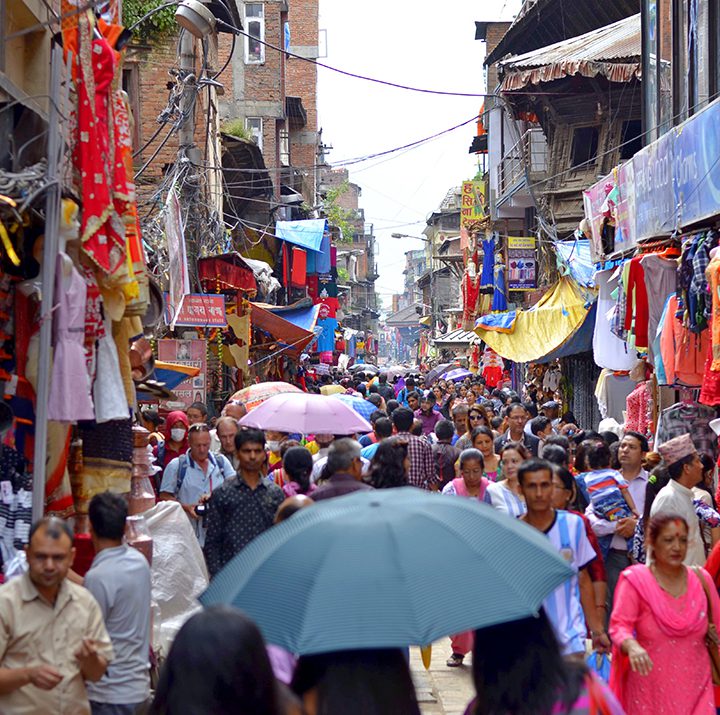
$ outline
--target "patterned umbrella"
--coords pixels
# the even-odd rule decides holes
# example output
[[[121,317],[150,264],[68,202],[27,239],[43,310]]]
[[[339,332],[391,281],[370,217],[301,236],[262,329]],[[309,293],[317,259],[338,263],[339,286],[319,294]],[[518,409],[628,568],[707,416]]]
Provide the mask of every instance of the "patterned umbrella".
[[[441,377],[442,379],[454,381],[459,381],[464,379],[467,377],[472,377],[473,373],[463,368],[457,368],[444,373]]]
[[[276,382],[262,382],[257,384],[251,385],[236,392],[230,399],[244,404],[248,412],[249,412],[269,398],[279,394],[303,392],[299,388],[291,384],[284,382],[278,381]]]
[[[370,415],[377,409],[375,405],[367,401],[359,395],[343,394],[333,394],[332,397],[340,400],[353,409],[353,410],[366,419],[369,419]]]

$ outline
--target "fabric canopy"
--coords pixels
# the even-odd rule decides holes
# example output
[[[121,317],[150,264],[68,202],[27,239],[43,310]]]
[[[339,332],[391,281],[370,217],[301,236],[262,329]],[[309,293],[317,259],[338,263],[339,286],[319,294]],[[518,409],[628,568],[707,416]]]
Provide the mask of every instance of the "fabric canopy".
[[[560,347],[535,361],[541,363],[548,363],[560,358],[581,354],[592,350],[593,336],[597,310],[597,302],[594,302],[580,326]]]
[[[326,219],[310,219],[308,220],[286,221],[277,221],[275,227],[275,235],[279,238],[300,247],[316,251],[320,250],[323,238],[326,228]]]
[[[251,319],[252,327],[263,331],[271,336],[287,348],[286,353],[297,357],[312,341],[315,337],[313,330],[317,321],[320,306],[311,306],[304,308],[297,308],[287,309],[281,312],[270,310],[270,306],[262,306],[257,303],[251,303]]]
[[[526,311],[517,311],[513,332],[504,333],[487,330],[477,326],[475,331],[487,345],[496,351],[501,357],[517,362],[526,362],[535,361],[562,346],[580,327],[588,314],[591,304],[576,283],[568,277],[563,277],[552,289],[548,291],[534,307]]]

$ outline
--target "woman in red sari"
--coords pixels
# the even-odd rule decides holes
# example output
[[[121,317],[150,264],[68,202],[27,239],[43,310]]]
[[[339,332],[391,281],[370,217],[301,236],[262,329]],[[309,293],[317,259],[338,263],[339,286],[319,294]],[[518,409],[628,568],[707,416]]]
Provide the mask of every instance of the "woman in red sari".
[[[701,577],[707,584],[714,622],[720,613],[720,599],[708,574],[702,569],[688,569],[683,563],[687,551],[688,525],[682,517],[664,513],[654,517],[648,524],[648,540],[652,548],[653,559],[650,565],[637,564],[621,572],[616,590],[609,632],[614,645],[611,678],[611,686],[628,715],[716,715],[710,661],[705,640],[708,627],[707,598]]]

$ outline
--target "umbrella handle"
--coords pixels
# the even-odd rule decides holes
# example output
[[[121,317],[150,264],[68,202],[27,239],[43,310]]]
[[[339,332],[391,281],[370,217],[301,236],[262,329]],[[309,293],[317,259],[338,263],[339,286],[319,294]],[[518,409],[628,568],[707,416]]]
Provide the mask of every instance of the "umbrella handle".
[[[420,647],[420,649],[422,662],[426,670],[430,669],[432,654],[432,644]]]

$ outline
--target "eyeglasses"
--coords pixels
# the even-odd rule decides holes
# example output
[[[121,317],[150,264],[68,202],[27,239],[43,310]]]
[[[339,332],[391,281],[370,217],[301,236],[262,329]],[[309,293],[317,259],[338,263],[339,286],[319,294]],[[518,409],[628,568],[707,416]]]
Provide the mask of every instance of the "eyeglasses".
[[[189,427],[188,433],[199,432],[210,432],[210,429],[208,425],[204,423],[195,423]]]

